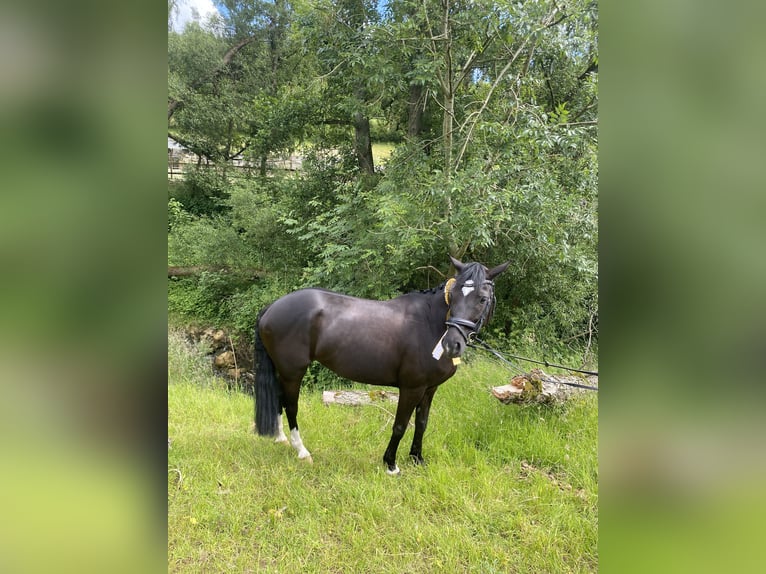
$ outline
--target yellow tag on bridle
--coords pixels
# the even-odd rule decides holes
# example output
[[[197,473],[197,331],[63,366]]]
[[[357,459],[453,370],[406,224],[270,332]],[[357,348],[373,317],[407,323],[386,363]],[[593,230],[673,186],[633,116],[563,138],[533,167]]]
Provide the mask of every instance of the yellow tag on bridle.
[[[457,365],[461,364],[462,360],[458,357],[453,357],[452,359],[453,365],[457,366]]]

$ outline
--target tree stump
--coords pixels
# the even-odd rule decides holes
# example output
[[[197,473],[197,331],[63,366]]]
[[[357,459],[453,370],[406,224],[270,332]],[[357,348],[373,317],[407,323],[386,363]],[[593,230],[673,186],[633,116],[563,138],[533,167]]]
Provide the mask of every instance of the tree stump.
[[[527,404],[536,403],[549,404],[561,402],[576,394],[587,393],[588,389],[569,386],[561,383],[568,383],[583,384],[591,386],[597,386],[599,377],[592,375],[587,377],[575,376],[551,375],[547,374],[540,369],[534,369],[530,372],[512,378],[509,384],[492,388],[492,393],[497,399],[506,404],[514,403],[519,404]]]

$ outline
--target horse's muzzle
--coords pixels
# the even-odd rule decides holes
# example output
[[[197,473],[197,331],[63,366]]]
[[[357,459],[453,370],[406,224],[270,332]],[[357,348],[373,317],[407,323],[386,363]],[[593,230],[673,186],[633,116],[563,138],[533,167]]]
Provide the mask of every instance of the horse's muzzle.
[[[459,335],[456,340],[453,336],[450,340],[449,333],[444,339],[442,343],[446,356],[450,358],[460,357],[463,353],[465,349],[465,344],[462,339]]]
[[[463,319],[451,318],[446,323],[448,330],[444,337],[442,345],[445,351],[450,358],[460,357],[478,329],[477,324]]]
[[[447,356],[450,358],[460,357],[463,353],[468,343],[468,336],[460,327],[448,329],[448,330],[443,339],[442,345]]]

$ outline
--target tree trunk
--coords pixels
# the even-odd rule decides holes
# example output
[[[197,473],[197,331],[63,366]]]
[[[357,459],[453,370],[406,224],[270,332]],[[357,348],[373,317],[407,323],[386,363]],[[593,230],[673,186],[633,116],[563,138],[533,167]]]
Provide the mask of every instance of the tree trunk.
[[[442,129],[444,160],[444,172],[449,179],[452,168],[452,153],[455,95],[455,83],[453,74],[452,63],[451,37],[450,4],[449,0],[442,0],[443,13],[442,28],[442,33],[444,41],[444,74],[440,82],[443,93],[443,125]]]
[[[205,266],[194,266],[188,267],[168,266],[168,277],[180,277],[197,275],[205,271],[220,271],[224,268],[220,268]]]
[[[266,274],[263,270],[251,268],[236,269],[232,269],[226,266],[220,266],[200,265],[198,266],[168,266],[168,277],[183,277],[199,275],[204,272],[235,273],[250,275],[254,278],[262,277]]]
[[[444,163],[444,172],[448,178],[451,174],[452,166],[453,125],[455,96],[451,91],[444,94],[443,139]]]
[[[409,96],[407,104],[408,115],[407,134],[409,138],[417,138],[422,132],[423,107],[422,102],[424,87],[418,84],[411,84],[409,90]]]
[[[372,152],[370,132],[370,125],[369,118],[358,112],[354,114],[354,126],[355,132],[354,147],[360,169],[363,173],[370,174],[374,174],[374,164]]]

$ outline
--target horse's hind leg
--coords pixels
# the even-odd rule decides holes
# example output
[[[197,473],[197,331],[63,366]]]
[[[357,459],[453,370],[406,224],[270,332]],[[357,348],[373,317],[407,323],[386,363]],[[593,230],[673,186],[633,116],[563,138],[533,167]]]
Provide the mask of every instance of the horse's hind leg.
[[[298,429],[297,418],[300,385],[303,377],[301,376],[291,378],[289,381],[284,381],[282,388],[283,391],[282,400],[290,431],[290,444],[296,449],[299,459],[304,459],[312,463],[311,453],[304,446]]]
[[[277,435],[275,439],[275,443],[287,443],[288,439],[285,434],[282,420],[281,411],[280,413],[279,420],[277,430]]]

